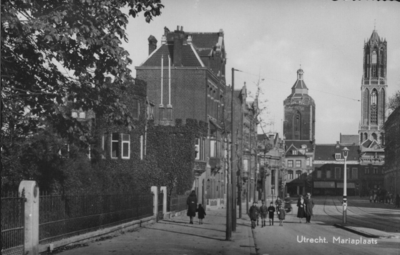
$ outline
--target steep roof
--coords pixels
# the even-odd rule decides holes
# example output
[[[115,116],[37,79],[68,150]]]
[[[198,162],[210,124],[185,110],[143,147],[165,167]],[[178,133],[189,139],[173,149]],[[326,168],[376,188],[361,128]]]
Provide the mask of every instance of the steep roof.
[[[290,146],[293,146],[298,149],[302,149],[302,145],[305,145],[307,150],[307,152],[313,152],[314,148],[313,142],[312,141],[294,140],[286,140],[285,143],[286,150],[288,150]]]
[[[377,41],[375,42],[380,42],[380,38],[376,30],[374,29],[372,33],[369,41],[372,42]]]
[[[358,160],[360,155],[359,149],[359,145],[352,145],[332,144],[316,144],[315,147],[315,160],[335,161],[335,153],[339,153],[343,156],[343,150],[346,146],[349,150],[347,160]]]
[[[168,67],[168,56],[171,56],[171,63],[173,63],[173,55],[174,57],[173,50],[173,45],[167,44],[163,44],[163,45],[154,51],[148,58],[141,66],[161,66],[161,56],[163,56],[163,63],[164,67]],[[182,45],[182,66],[195,67],[201,67],[202,65],[195,53],[190,45]]]

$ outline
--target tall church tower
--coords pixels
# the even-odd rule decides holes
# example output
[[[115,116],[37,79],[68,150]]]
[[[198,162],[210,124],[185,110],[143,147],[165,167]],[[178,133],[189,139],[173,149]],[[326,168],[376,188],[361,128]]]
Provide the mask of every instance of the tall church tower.
[[[300,69],[297,72],[297,79],[295,83],[292,87],[292,93],[284,101],[284,122],[283,133],[286,140],[296,140],[307,141],[313,143],[315,138],[315,103],[311,96],[308,95],[308,89],[303,79],[304,70]]]
[[[361,87],[361,119],[359,129],[359,139],[361,144],[367,140],[374,141],[380,145],[384,145],[384,131],[383,126],[385,119],[386,89],[388,85],[387,84],[387,42],[382,38],[380,38],[376,30],[374,29],[370,38],[367,42],[364,43],[363,68],[363,73]]]

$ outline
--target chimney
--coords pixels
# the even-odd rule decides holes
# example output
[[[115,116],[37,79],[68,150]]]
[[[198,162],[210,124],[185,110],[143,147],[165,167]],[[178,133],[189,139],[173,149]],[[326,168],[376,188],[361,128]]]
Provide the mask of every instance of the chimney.
[[[157,40],[154,36],[150,35],[149,39],[148,37],[149,45],[149,56],[157,47]]]
[[[176,31],[174,31],[174,39],[173,58],[173,65],[176,66],[182,66],[182,53],[183,43],[185,36],[183,30],[180,30],[178,25]],[[181,29],[183,29],[182,26]]]

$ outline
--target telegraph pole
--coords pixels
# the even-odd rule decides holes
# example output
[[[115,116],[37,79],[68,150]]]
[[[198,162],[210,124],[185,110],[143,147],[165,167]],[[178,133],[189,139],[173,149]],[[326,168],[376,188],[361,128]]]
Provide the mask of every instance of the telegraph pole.
[[[234,71],[237,69],[232,68],[232,91],[231,98],[232,96],[231,103],[231,165],[232,195],[232,231],[236,231],[236,207],[237,209],[236,202],[236,182],[237,182],[236,178],[236,174],[234,170],[234,163],[235,157],[234,150],[234,146],[236,146],[236,142],[234,128]]]

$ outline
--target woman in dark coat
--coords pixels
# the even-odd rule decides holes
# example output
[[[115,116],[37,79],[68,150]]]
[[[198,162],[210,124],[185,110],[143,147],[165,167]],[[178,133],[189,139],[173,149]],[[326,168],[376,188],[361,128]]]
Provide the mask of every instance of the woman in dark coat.
[[[298,219],[299,217],[299,222],[302,223],[302,218],[305,218],[306,214],[305,213],[305,201],[303,196],[301,195],[298,200],[297,203],[298,210],[297,215]]]
[[[305,209],[306,223],[310,223],[311,217],[312,215],[313,217],[313,211],[314,203],[312,199],[311,198],[311,194],[309,193],[307,193],[307,196],[304,203],[305,205]]]
[[[190,218],[190,224],[193,224],[193,217],[197,216],[196,215],[197,203],[197,197],[195,191],[193,190],[190,194],[188,198],[187,199],[187,205],[188,207],[187,212],[187,216],[191,217]]]

